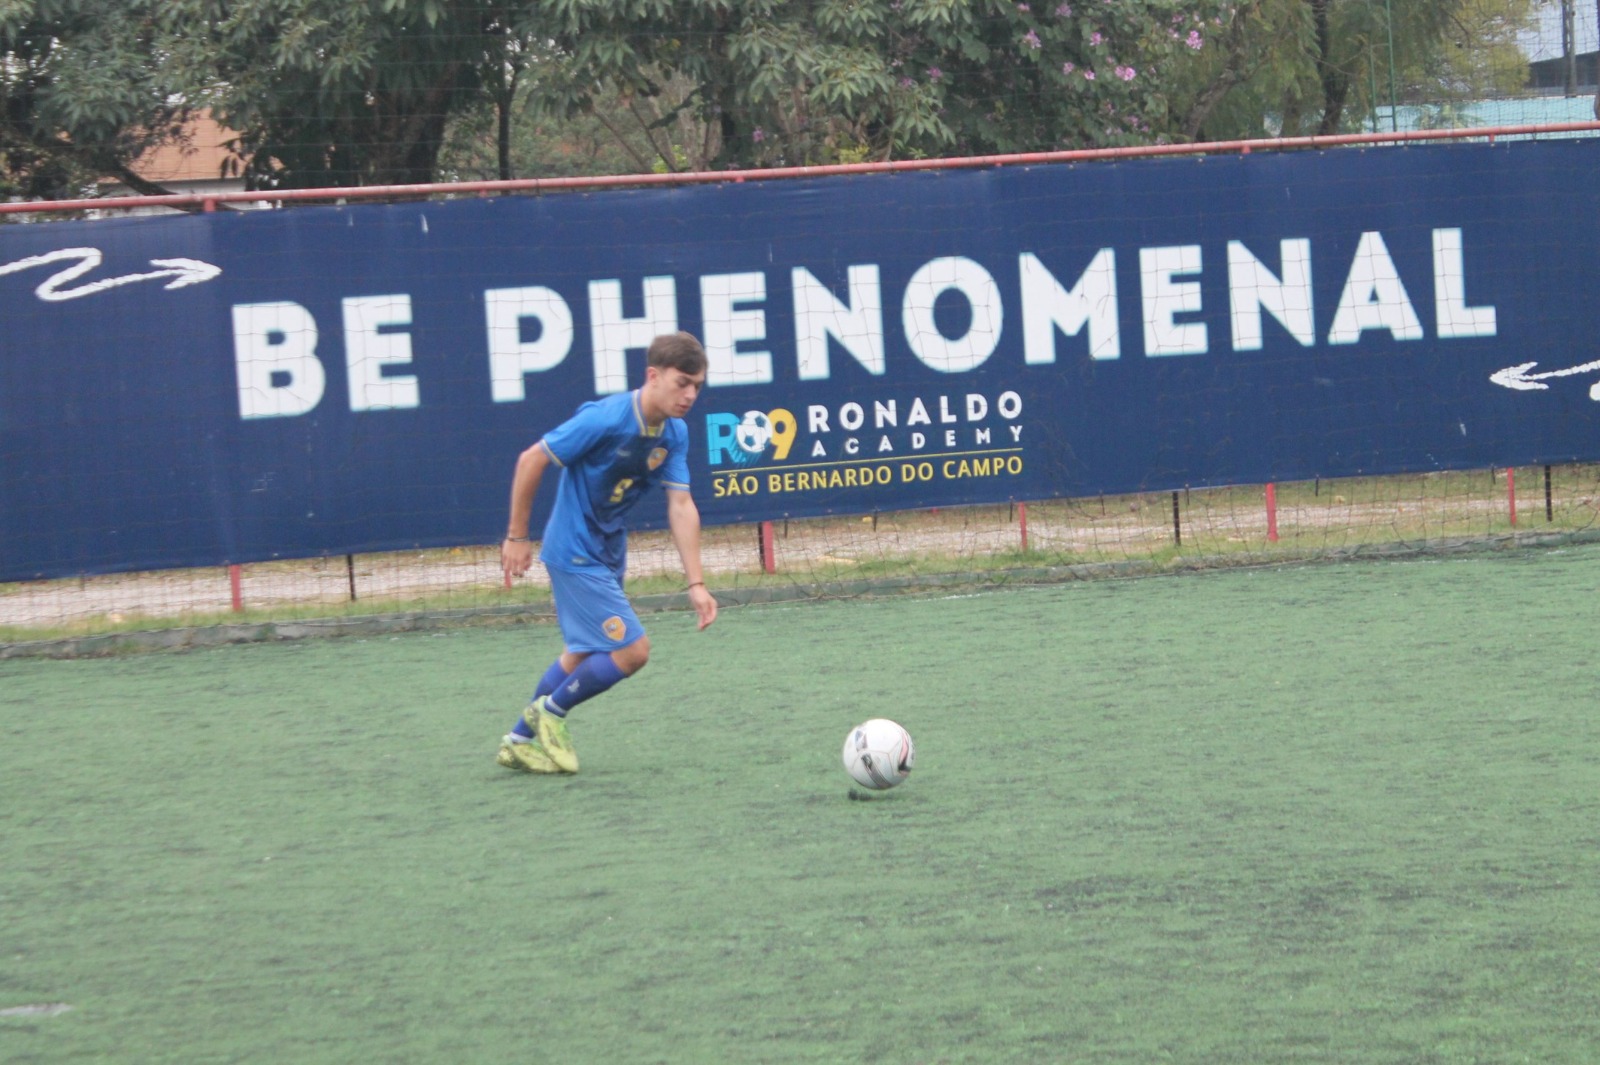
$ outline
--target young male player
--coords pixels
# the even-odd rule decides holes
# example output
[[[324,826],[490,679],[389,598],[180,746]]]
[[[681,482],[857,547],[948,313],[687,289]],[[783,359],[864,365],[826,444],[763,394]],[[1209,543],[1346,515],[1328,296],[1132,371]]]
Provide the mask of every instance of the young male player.
[[[564,720],[572,709],[640,670],[649,659],[650,643],[622,588],[627,547],[624,516],[651,486],[660,481],[666,491],[669,529],[684,569],[689,598],[702,630],[715,620],[718,605],[704,585],[700,552],[700,516],[689,491],[688,436],[683,420],[705,383],[707,362],[702,345],[689,333],[658,336],[648,348],[645,383],[637,390],[588,403],[519,456],[512,483],[508,531],[501,550],[503,570],[510,577],[522,576],[532,564],[532,546],[528,530],[532,504],[549,465],[561,468],[556,498],[543,534],[540,558],[550,578],[564,649],[540,679],[527,709],[503,740],[496,759],[501,766],[533,773],[576,773],[579,764]]]

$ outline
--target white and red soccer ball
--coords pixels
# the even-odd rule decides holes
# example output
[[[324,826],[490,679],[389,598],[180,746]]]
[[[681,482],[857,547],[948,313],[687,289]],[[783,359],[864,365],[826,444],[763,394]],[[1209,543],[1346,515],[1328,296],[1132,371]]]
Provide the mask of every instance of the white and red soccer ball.
[[[900,724],[888,719],[876,718],[864,722],[850,731],[843,746],[842,756],[845,769],[856,783],[871,790],[887,790],[904,782],[915,765],[915,746],[909,734]]]

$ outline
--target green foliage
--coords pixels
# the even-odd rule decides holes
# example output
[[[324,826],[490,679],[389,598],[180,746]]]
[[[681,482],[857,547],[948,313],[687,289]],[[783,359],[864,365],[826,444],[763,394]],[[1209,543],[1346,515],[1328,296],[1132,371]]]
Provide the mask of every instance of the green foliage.
[[[124,176],[126,165],[155,144],[174,139],[185,110],[169,71],[150,59],[175,32],[171,10],[159,0],[129,0],[111,6],[89,0],[5,0],[0,5],[0,194],[25,198],[58,198],[84,195],[100,175]]]
[[[1518,36],[1528,28],[1533,17],[1533,0],[1461,0],[1446,18],[1411,35],[1405,53],[1396,60],[1398,103],[1429,103],[1445,106],[1465,100],[1506,95],[1521,90],[1527,80],[1527,61],[1517,44]]]
[[[1219,2],[1061,3],[1042,5],[952,0],[828,0],[712,10],[693,2],[650,4],[660,24],[628,20],[636,6],[622,3],[558,4],[553,39],[574,70],[575,102],[629,83],[658,83],[670,74],[692,85],[684,100],[711,131],[708,167],[838,162],[841,150],[867,145],[875,158],[1144,143],[1172,132],[1165,82],[1196,59],[1183,34],[1224,16]]]
[[[469,104],[481,89],[486,56],[505,39],[495,32],[494,5],[483,2],[442,3],[437,0],[374,0],[370,3],[331,3],[326,0],[243,0],[220,6],[199,0],[177,0],[203,11],[206,31],[193,39],[198,59],[209,59],[215,81],[208,94],[220,117],[243,134],[241,148],[251,156],[251,178],[257,186],[306,187],[430,182],[448,118]]]
[[[1181,135],[1210,140],[1286,135],[1326,134],[1371,128],[1376,110],[1396,104],[1453,102],[1517,92],[1527,78],[1526,62],[1515,40],[1530,18],[1531,0],[1255,0],[1235,7],[1231,19],[1206,39],[1202,63],[1185,71],[1176,92],[1188,102],[1178,108],[1189,117]]]
[[[1533,0],[680,0],[119,0],[0,0],[0,192],[29,196],[71,196],[176,132],[191,107],[208,106],[236,130],[253,186],[302,187],[419,183],[456,175],[508,177],[565,172],[673,171],[1113,146],[1356,129],[1389,101],[1443,104],[1516,88],[1526,74],[1515,40]]]
[[[508,132],[513,150],[509,173],[500,169],[500,134],[494,101],[483,99],[453,119],[441,150],[437,172],[441,181],[471,181],[507,178],[547,178],[682,171],[691,168],[684,148],[648,128],[660,116],[653,110],[645,110],[637,97],[612,93],[599,98],[592,109],[555,116],[531,104],[535,79],[523,78],[511,98]]]

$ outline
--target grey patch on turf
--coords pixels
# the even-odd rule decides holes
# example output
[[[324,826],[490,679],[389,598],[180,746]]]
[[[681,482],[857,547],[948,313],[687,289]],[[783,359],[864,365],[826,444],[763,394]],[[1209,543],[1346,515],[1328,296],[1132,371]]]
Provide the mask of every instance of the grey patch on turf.
[[[74,1007],[65,1003],[49,1003],[47,1004],[36,1004],[4,1008],[0,1008],[0,1018],[15,1017],[36,1017],[55,1016],[69,1011]]]

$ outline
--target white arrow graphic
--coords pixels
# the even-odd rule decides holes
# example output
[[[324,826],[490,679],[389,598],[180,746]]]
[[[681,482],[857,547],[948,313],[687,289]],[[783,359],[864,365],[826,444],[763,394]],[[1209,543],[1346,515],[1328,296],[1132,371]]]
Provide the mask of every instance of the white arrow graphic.
[[[1490,375],[1490,381],[1504,387],[1519,390],[1542,390],[1550,387],[1542,381],[1548,379],[1583,374],[1600,369],[1600,360],[1577,366],[1535,374],[1527,372],[1538,364],[1536,361],[1520,364],[1502,369]],[[1591,390],[1592,397],[1595,390]]]
[[[208,281],[220,275],[222,268],[197,260],[183,258],[150,260],[150,264],[160,269],[105,279],[69,288],[62,287],[93,271],[101,264],[103,256],[98,248],[70,248],[58,250],[0,265],[0,275],[20,272],[40,266],[70,260],[78,260],[75,264],[53,274],[34,290],[40,300],[62,301],[96,294],[122,285],[153,280],[170,279],[162,288],[170,290]]]

